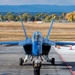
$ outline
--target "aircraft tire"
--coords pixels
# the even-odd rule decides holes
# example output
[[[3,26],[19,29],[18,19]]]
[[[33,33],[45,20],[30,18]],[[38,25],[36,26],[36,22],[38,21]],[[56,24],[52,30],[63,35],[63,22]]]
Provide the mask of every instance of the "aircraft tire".
[[[51,60],[51,64],[54,65],[55,65],[55,58],[52,58]]]
[[[19,58],[19,65],[22,66],[23,64],[23,59],[21,58]]]

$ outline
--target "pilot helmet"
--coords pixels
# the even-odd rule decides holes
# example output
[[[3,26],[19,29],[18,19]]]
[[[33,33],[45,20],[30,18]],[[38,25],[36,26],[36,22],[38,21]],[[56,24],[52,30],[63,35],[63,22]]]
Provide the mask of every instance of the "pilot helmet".
[[[36,39],[40,38],[39,37],[39,34],[37,32],[36,34]]]

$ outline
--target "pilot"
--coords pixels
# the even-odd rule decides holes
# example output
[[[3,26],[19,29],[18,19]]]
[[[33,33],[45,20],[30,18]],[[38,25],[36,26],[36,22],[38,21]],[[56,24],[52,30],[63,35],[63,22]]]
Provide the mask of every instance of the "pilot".
[[[39,41],[39,34],[37,32],[36,36],[36,40]]]

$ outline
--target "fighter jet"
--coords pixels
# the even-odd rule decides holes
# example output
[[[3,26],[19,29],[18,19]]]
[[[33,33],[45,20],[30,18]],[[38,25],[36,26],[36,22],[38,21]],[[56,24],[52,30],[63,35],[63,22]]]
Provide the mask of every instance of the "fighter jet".
[[[22,18],[20,18],[22,25],[23,31],[24,29],[25,40],[21,41],[17,41],[11,42],[13,41],[5,42],[0,42],[0,44],[4,44],[7,45],[5,44],[10,45],[19,45],[23,46],[23,48],[25,52],[25,58],[23,59],[24,58],[19,58],[19,65],[21,66],[27,61],[30,59],[32,61],[34,62],[32,63],[37,62],[41,62],[45,60],[47,62],[51,62],[52,65],[56,64],[55,63],[55,58],[51,58],[51,60],[48,56],[48,55],[51,49],[51,46],[60,45],[75,45],[75,43],[71,42],[58,42],[49,40],[50,32],[51,32],[54,21],[54,18],[51,22],[51,24],[46,37],[44,38],[43,39],[42,33],[38,31],[34,32],[31,38],[29,38],[26,32],[26,30],[23,23]]]

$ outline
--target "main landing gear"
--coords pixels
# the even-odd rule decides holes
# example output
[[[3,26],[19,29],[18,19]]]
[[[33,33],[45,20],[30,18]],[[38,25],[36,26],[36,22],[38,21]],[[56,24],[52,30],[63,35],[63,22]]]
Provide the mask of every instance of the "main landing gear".
[[[19,65],[22,66],[24,62],[25,61],[21,58],[19,58]]]
[[[55,58],[50,59],[52,60],[47,60],[47,62],[51,62],[52,65],[55,65]]]
[[[52,65],[55,65],[55,58],[53,58],[50,60]]]
[[[19,65],[22,66],[24,62],[28,61],[25,59],[19,58]],[[47,62],[51,62],[52,65],[55,65],[55,58],[50,59],[52,60],[48,59],[47,58]],[[33,63],[34,65],[34,60]]]
[[[29,56],[27,54],[23,60],[23,58],[19,58],[19,65],[22,66],[23,64],[23,63],[27,62],[27,60]]]

